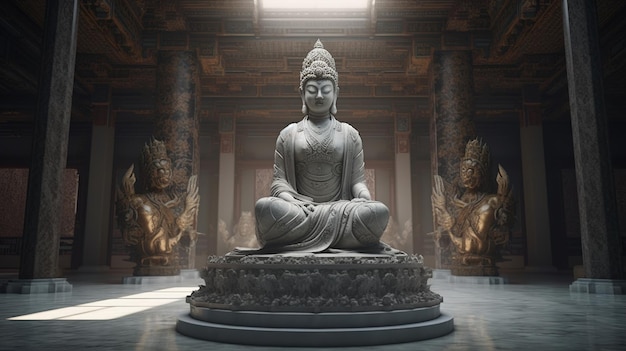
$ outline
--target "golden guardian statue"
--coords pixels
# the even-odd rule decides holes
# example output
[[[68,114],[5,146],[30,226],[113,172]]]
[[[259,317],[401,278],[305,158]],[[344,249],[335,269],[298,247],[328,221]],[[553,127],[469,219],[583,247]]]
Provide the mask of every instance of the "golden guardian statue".
[[[434,184],[431,198],[435,221],[435,239],[439,245],[447,237],[455,249],[452,258],[451,271],[452,275],[473,276],[498,276],[496,263],[500,258],[500,248],[509,241],[509,232],[514,220],[515,202],[510,188],[508,175],[502,166],[498,165],[497,184],[497,194],[488,194],[485,189],[489,166],[489,151],[487,146],[475,138],[466,144],[465,154],[460,163],[460,183],[463,189],[457,189],[438,175],[434,175]]]
[[[135,192],[136,179],[133,165],[127,170],[122,179],[122,186],[117,190],[116,212],[119,226],[126,244],[131,249],[130,260],[136,263],[134,270],[134,276],[144,276],[177,275],[180,271],[175,248],[181,238],[186,235],[194,242],[198,234],[193,227],[197,213],[199,201],[197,178],[194,174],[189,178],[186,192],[178,192],[172,185],[172,165],[164,143],[153,138],[149,143],[145,144],[140,159],[142,183],[144,191],[140,193]]]

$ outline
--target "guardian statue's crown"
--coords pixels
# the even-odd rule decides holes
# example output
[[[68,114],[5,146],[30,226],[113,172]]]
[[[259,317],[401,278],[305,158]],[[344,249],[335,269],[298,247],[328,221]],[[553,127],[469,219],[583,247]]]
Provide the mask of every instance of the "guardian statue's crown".
[[[158,160],[169,159],[166,148],[165,143],[156,139],[153,136],[150,141],[144,145],[141,155],[141,159],[140,160],[143,171],[148,172],[153,162]]]
[[[481,167],[484,175],[489,167],[489,150],[486,144],[484,144],[481,140],[473,139],[466,144],[465,153],[463,161],[467,160],[471,160],[477,162]]]

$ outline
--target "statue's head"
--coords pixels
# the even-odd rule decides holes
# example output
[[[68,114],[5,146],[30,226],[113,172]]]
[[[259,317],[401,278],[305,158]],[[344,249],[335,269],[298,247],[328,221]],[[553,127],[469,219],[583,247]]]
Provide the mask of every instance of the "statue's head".
[[[487,145],[482,143],[479,139],[475,139],[469,141],[466,145],[465,154],[460,164],[460,179],[463,186],[469,189],[478,189],[482,184],[483,179],[487,175],[487,171],[489,166],[489,151]]]
[[[151,190],[162,190],[170,186],[172,179],[171,161],[167,154],[165,144],[161,141],[152,138],[151,141],[145,144],[141,156],[141,162],[143,175],[145,178],[147,188]]]
[[[303,113],[307,113],[314,108],[328,105],[328,112],[336,114],[336,103],[338,92],[338,74],[336,70],[335,61],[331,54],[324,48],[319,38],[313,48],[307,55],[303,61],[302,68],[300,75],[300,90],[303,103]],[[325,100],[327,103],[320,104],[320,100]],[[332,87],[332,91],[328,90]]]

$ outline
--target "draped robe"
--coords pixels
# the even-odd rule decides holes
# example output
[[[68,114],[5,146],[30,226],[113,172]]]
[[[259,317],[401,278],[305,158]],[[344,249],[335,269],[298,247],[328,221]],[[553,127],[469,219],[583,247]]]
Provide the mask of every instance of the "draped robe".
[[[291,124],[282,130],[276,142],[274,166],[274,176],[271,188],[271,196],[258,200],[256,206],[257,236],[265,251],[295,251],[318,252],[331,248],[340,248],[355,249],[359,247],[341,247],[341,243],[346,241],[356,243],[363,248],[376,246],[387,223],[380,223],[381,227],[369,232],[360,230],[356,231],[352,228],[356,213],[359,208],[367,207],[379,212],[382,206],[388,219],[388,211],[385,205],[376,201],[362,199],[350,201],[356,197],[353,190],[356,183],[365,188],[365,180],[362,142],[357,130],[347,123],[339,122],[332,117],[334,133],[334,143],[343,147],[341,158],[333,161],[341,164],[340,171],[333,167],[340,177],[339,188],[335,193],[303,194],[298,190],[297,143],[303,141],[307,120],[306,116],[301,122]],[[278,197],[283,192],[291,194],[297,202],[288,202]],[[324,198],[323,203],[315,200],[320,198]]]

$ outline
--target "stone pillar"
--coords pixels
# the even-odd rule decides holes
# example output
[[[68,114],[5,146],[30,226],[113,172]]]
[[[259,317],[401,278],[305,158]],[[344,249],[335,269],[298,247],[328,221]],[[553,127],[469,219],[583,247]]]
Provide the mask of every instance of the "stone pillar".
[[[617,209],[608,139],[607,120],[604,105],[602,63],[600,57],[598,27],[595,1],[581,0],[563,0],[563,19],[565,42],[565,50],[574,151],[580,218],[583,264],[586,277],[579,279],[570,286],[572,291],[626,294],[626,283],[623,279],[623,271],[621,253],[621,242],[618,227]]]
[[[71,113],[75,63],[78,10],[77,0],[51,0],[46,2],[46,11],[44,24],[41,66],[33,138],[32,158],[29,175],[22,249],[20,264],[19,280],[8,282],[7,292],[28,293],[71,291],[71,285],[63,278],[57,278],[60,274],[58,265],[60,236],[59,227],[59,214],[62,186],[63,171],[66,165],[69,129]]]
[[[546,173],[544,154],[541,102],[537,93],[539,88],[535,86],[529,86],[524,88],[523,97],[523,108],[520,129],[520,135],[524,191],[524,208],[527,243],[527,258],[526,269],[536,271],[556,271],[552,261],[551,238],[547,196]]]
[[[411,171],[410,136],[411,116],[408,114],[397,114],[395,120],[395,137],[396,141],[395,160],[395,205],[399,235],[405,230],[410,230],[407,240],[406,247],[396,247],[407,252],[414,252],[413,240],[412,200]]]
[[[458,183],[459,163],[464,151],[467,141],[476,136],[474,121],[474,101],[472,57],[470,51],[440,51],[435,53],[434,60],[434,114],[431,123],[431,165],[432,173],[440,175],[444,180],[456,185]],[[440,269],[448,268],[453,248],[443,239],[439,248],[435,247],[435,268]]]
[[[158,53],[157,66],[157,88],[156,115],[154,137],[165,142],[172,163],[174,186],[180,191],[186,191],[189,178],[193,175],[197,175],[200,169],[199,164],[198,132],[199,128],[198,117],[200,102],[199,66],[196,53],[192,51],[162,51]],[[186,238],[182,238],[179,244],[179,256],[182,269],[195,269],[195,242],[191,242]],[[192,227],[196,228],[197,222]]]
[[[219,121],[220,143],[219,172],[219,178],[218,205],[217,241],[216,250],[218,255],[224,255],[228,250],[225,240],[232,234],[234,217],[235,185],[235,122],[233,116],[221,116]]]
[[[112,199],[112,174],[115,140],[115,130],[113,117],[110,104],[110,88],[106,86],[96,86],[93,101],[93,118],[88,187],[88,195],[85,222],[83,257],[80,271],[100,271],[109,269],[108,254],[108,242],[110,235],[110,215]]]

